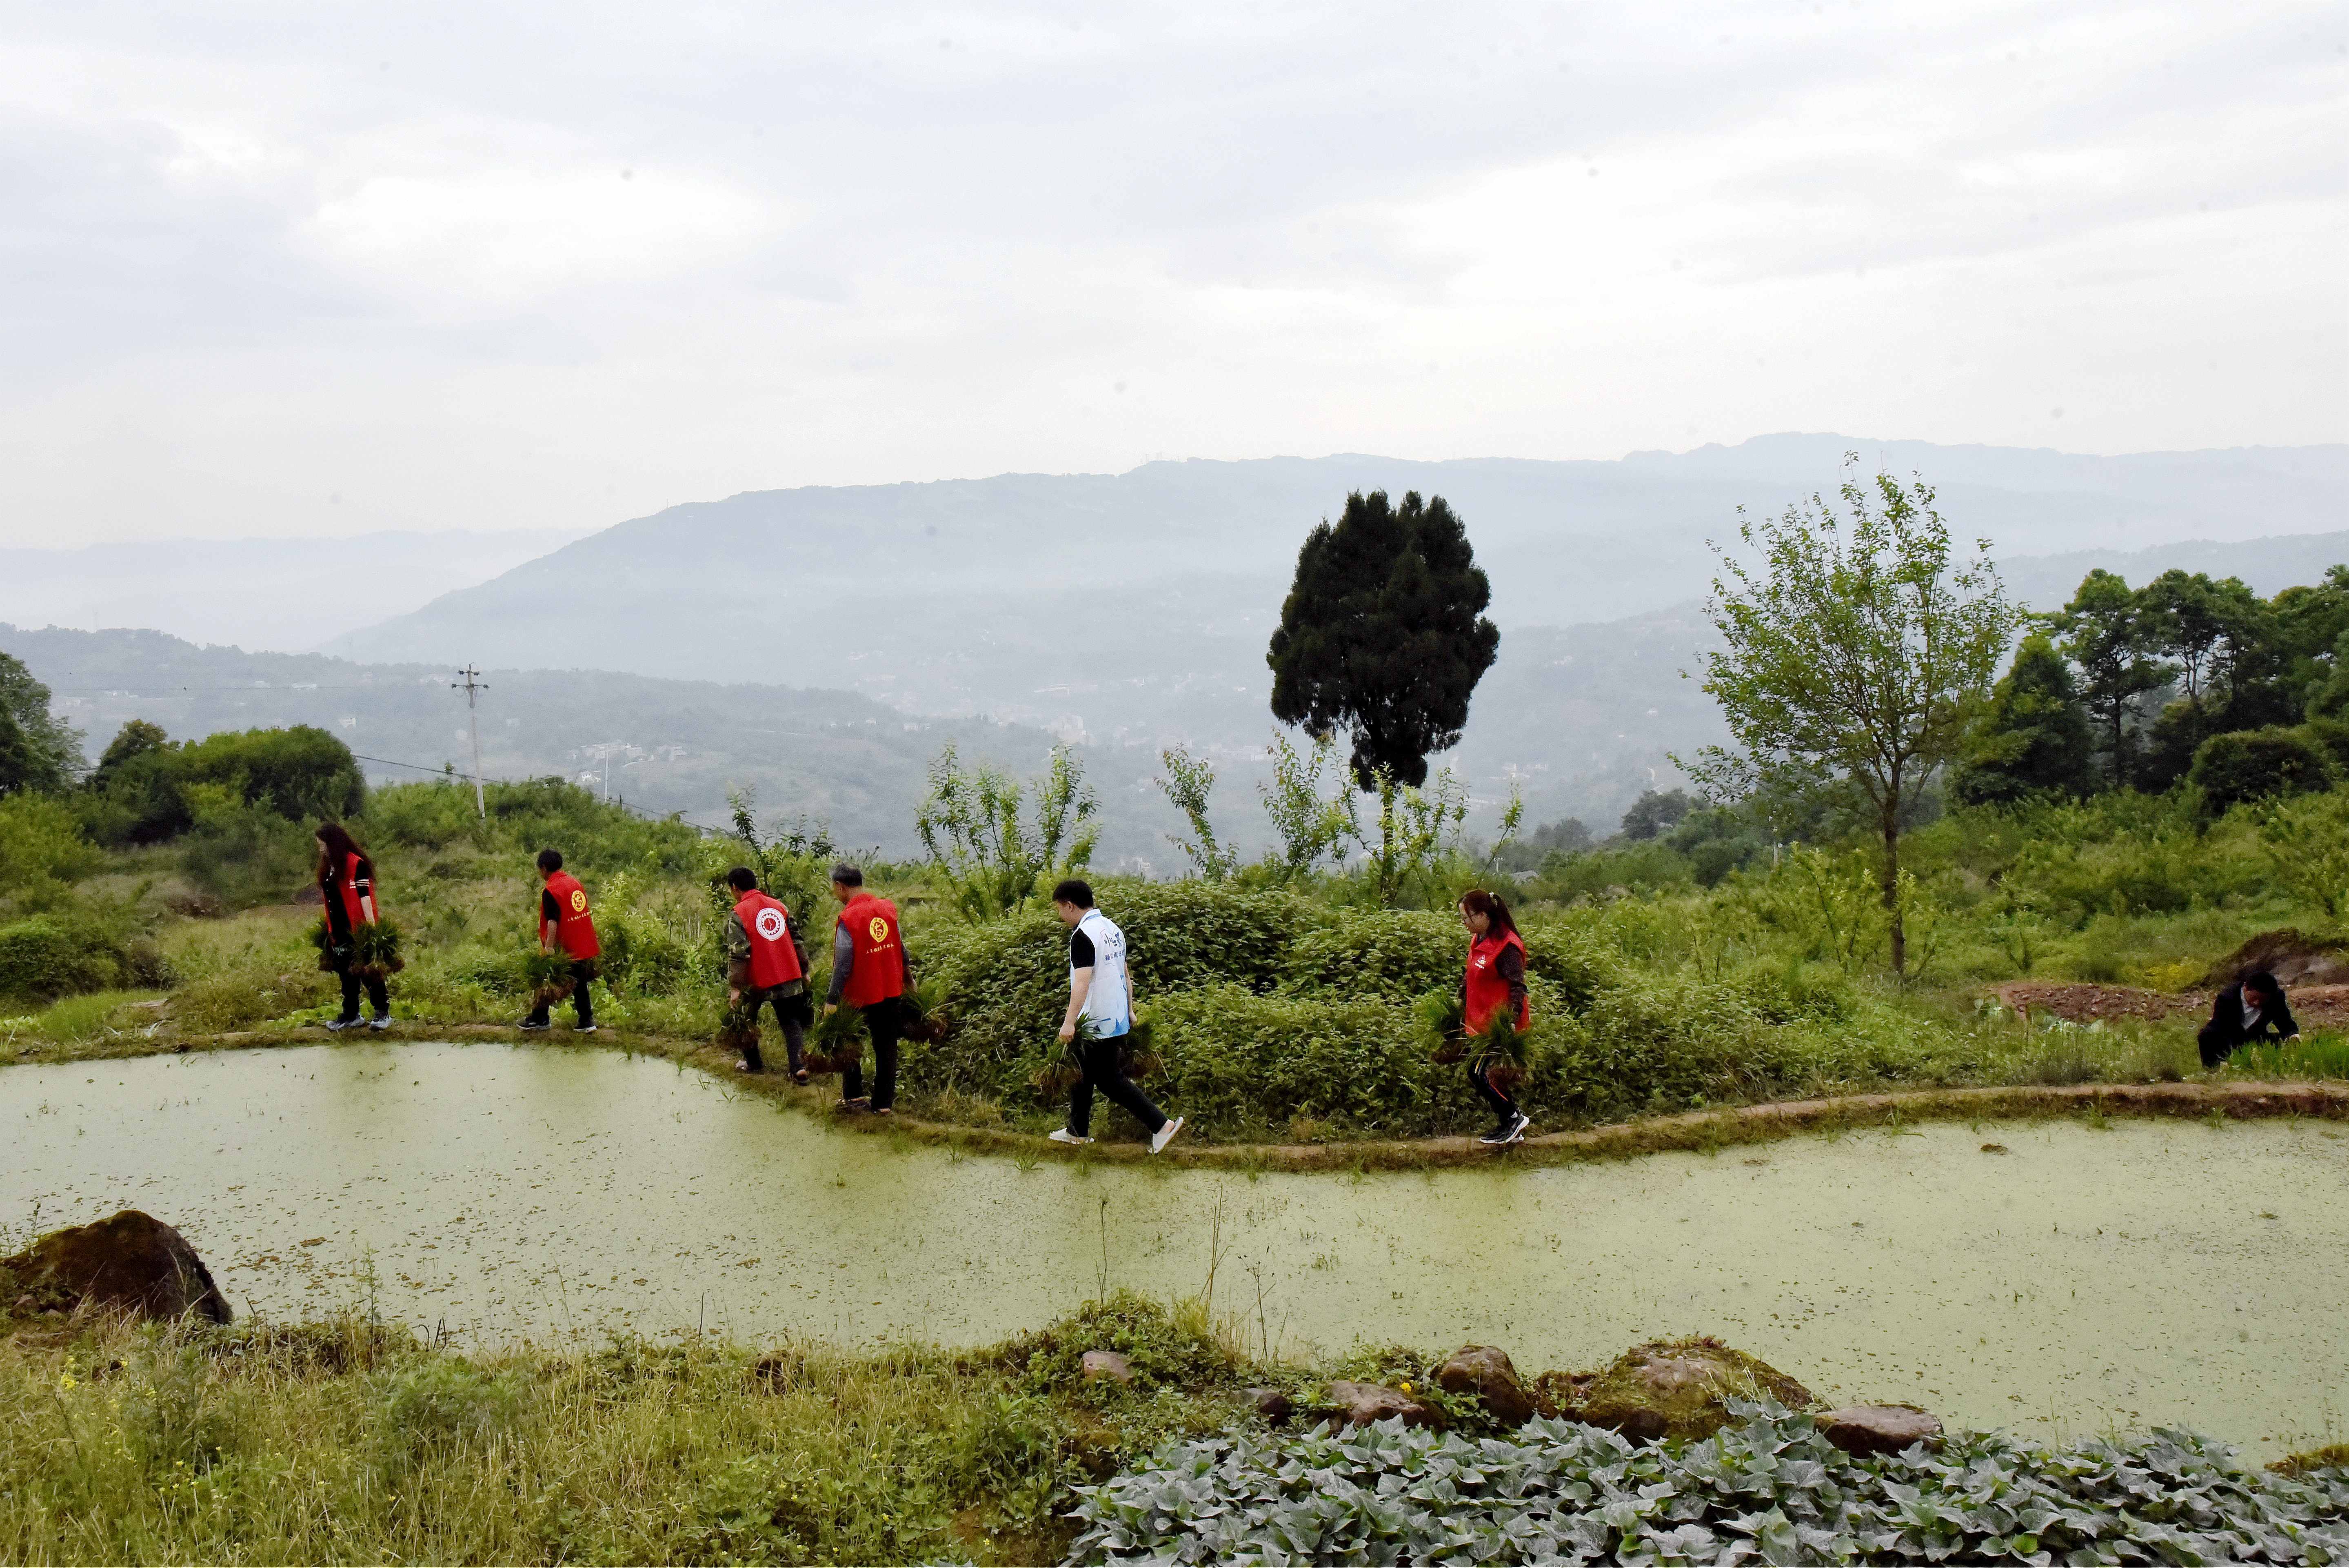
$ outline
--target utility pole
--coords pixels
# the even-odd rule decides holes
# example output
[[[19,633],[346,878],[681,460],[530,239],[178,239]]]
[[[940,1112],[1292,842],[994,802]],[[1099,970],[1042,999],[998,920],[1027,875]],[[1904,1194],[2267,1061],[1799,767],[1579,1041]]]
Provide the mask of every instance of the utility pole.
[[[486,684],[478,681],[478,670],[469,666],[457,672],[463,678],[462,683],[451,682],[451,689],[464,691],[468,696],[469,718],[471,738],[474,784],[478,815],[482,820],[486,819],[485,797],[483,793],[477,707],[478,693],[488,689]]]

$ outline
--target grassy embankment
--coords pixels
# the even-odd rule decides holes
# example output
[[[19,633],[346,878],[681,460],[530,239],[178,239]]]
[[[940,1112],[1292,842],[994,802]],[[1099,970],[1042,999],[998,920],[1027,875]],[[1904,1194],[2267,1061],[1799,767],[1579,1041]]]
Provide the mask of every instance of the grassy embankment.
[[[1862,850],[1805,849],[1706,887],[1656,847],[1584,859],[1522,890],[1538,1023],[1527,1102],[1544,1129],[1573,1129],[1800,1097],[2003,1085],[2116,1085],[2201,1078],[2189,1018],[2082,1029],[1984,1005],[1985,986],[2012,978],[2096,980],[2181,990],[2248,935],[2272,928],[2337,929],[2307,878],[2291,877],[2249,807],[2206,826],[2183,801],[2114,795],[2086,805],[1956,813],[1910,837],[1909,919],[1917,971],[1899,983],[1883,972],[1869,862]],[[1162,1067],[1152,1092],[1189,1116],[1200,1144],[1361,1146],[1469,1131],[1482,1119],[1459,1069],[1432,1065],[1413,1002],[1455,982],[1461,938],[1444,906],[1479,870],[1454,861],[1413,895],[1434,909],[1373,909],[1360,882],[1339,876],[1281,886],[1101,880],[1102,902],[1127,927]],[[725,1064],[706,1048],[720,1016],[710,875],[750,854],[746,845],[627,818],[560,785],[494,791],[491,823],[472,822],[465,793],[429,784],[377,792],[364,823],[411,961],[393,985],[402,1031],[507,1025],[522,1012],[522,959],[533,941],[531,848],[557,842],[595,892],[611,961],[598,1009],[615,1042]],[[126,931],[119,971],[143,967],[154,986],[74,996],[0,1017],[0,1050],[26,1062],[149,1050],[228,1035],[290,1039],[330,1014],[331,992],[305,936],[314,914],[258,898],[300,887],[300,826],[290,823],[229,855],[205,839],[82,857],[75,882],[44,893],[58,921]],[[1031,1082],[1049,1057],[1065,979],[1057,924],[1043,914],[966,924],[917,867],[883,867],[874,881],[901,900],[918,966],[957,1025],[944,1044],[908,1048],[903,1107],[916,1118],[984,1133],[1042,1133],[1060,1119]],[[2342,1078],[2349,1054],[2339,1035],[2316,1031],[2298,1045],[2244,1053],[2226,1077]],[[771,852],[768,869],[821,938],[833,913],[815,856]],[[1544,898],[1618,874],[1621,892]],[[1716,1134],[1662,1132],[1666,1145]]]

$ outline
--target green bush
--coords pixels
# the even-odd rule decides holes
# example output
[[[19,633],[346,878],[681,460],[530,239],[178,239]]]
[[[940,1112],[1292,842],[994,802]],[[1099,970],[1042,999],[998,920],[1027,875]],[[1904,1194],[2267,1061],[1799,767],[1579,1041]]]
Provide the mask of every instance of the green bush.
[[[61,799],[19,791],[0,798],[0,894],[9,893],[41,880],[69,884],[96,871],[103,860],[99,851],[84,834],[75,812]]]
[[[42,915],[0,927],[0,996],[39,1002],[123,985],[131,968],[127,952],[113,944],[92,940],[93,933],[86,927],[54,915]]]
[[[242,800],[222,784],[195,784],[188,790],[193,828],[184,836],[181,860],[191,880],[235,909],[289,900],[315,877],[314,824],[287,818],[266,806]]]
[[[2236,805],[2260,800],[2324,791],[2333,785],[2333,768],[2327,753],[2305,732],[2295,729],[2274,728],[2213,735],[2199,744],[2188,778],[2199,793],[2207,814],[2216,817]]]
[[[1305,994],[1327,992],[1406,1002],[1432,990],[1456,989],[1461,982],[1468,938],[1456,915],[1426,911],[1347,911],[1330,924],[1302,931],[1291,946],[1278,988],[1284,992]]]

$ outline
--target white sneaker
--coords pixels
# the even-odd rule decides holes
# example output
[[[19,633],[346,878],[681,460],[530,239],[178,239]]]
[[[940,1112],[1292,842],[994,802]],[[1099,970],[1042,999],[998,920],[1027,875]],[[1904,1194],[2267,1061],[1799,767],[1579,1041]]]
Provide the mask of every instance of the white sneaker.
[[[1150,1152],[1154,1155],[1163,1150],[1177,1135],[1184,1125],[1184,1118],[1178,1116],[1165,1123],[1152,1138],[1150,1144]]]
[[[1066,1145],[1076,1146],[1090,1145],[1094,1141],[1092,1137],[1075,1135],[1064,1127],[1056,1130],[1048,1135],[1049,1140]]]

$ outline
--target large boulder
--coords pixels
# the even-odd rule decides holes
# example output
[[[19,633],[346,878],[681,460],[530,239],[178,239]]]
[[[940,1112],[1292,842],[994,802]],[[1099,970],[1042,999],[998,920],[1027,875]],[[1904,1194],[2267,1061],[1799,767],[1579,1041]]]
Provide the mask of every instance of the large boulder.
[[[1342,1424],[1362,1427],[1388,1417],[1400,1417],[1406,1426],[1430,1427],[1438,1424],[1431,1408],[1402,1390],[1380,1385],[1341,1380],[1327,1385],[1328,1402]]]
[[[1670,1438],[1700,1438],[1711,1436],[1732,1418],[1725,1401],[1769,1397],[1796,1409],[1812,1404],[1812,1395],[1794,1379],[1711,1336],[1646,1343],[1631,1349],[1595,1374],[1561,1380],[1542,1379],[1545,1393],[1571,1396],[1570,1407],[1561,1398],[1561,1414],[1588,1424],[1605,1427],[1640,1441]]]
[[[1940,1418],[1920,1408],[1907,1406],[1858,1406],[1830,1411],[1816,1418],[1821,1433],[1835,1446],[1856,1456],[1897,1454],[1919,1443],[1938,1448],[1943,1428]]]
[[[24,1251],[0,1261],[0,1302],[15,1303],[19,1312],[50,1310],[69,1311],[84,1303],[157,1318],[174,1318],[191,1312],[222,1324],[233,1315],[204,1262],[176,1229],[138,1210],[125,1210],[102,1221],[50,1232]]]
[[[1514,1429],[1533,1417],[1536,1408],[1506,1354],[1495,1346],[1468,1345],[1454,1353],[1436,1372],[1437,1382],[1448,1392],[1455,1395],[1474,1393],[1495,1420],[1504,1427]]]

